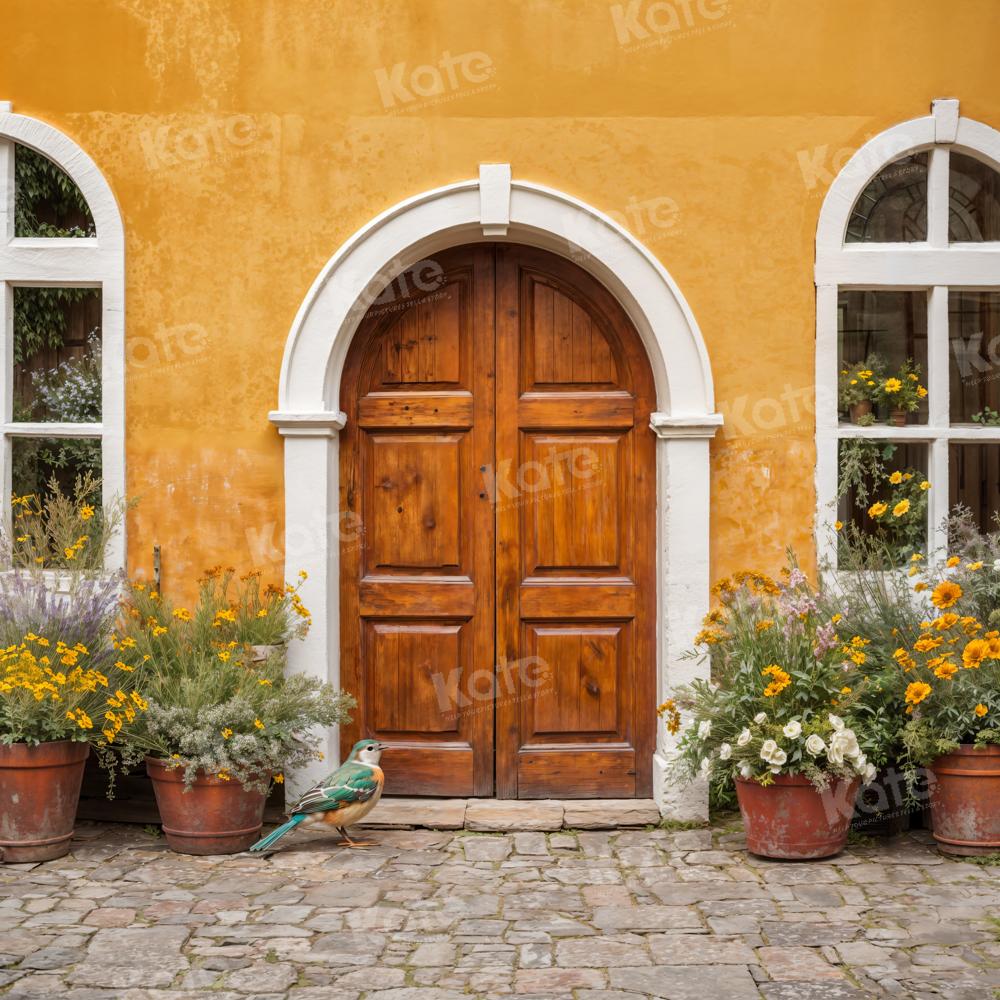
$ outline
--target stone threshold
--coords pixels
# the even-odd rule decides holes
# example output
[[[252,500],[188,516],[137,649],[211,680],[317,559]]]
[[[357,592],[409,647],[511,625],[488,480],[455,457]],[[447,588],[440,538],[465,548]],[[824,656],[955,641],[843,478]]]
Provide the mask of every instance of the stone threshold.
[[[392,829],[425,828],[443,830],[498,831],[557,831],[563,829],[593,830],[643,827],[660,824],[661,816],[656,803],[650,799],[527,800],[410,798],[406,797],[388,797],[382,799],[375,808],[359,825],[373,828]]]

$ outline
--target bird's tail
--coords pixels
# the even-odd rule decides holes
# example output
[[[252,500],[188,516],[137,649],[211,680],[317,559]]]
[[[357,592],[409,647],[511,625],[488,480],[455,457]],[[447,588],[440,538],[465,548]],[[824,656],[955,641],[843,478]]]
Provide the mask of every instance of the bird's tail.
[[[263,838],[249,848],[250,851],[261,851],[266,850],[271,847],[282,837],[297,826],[305,817],[297,814]]]

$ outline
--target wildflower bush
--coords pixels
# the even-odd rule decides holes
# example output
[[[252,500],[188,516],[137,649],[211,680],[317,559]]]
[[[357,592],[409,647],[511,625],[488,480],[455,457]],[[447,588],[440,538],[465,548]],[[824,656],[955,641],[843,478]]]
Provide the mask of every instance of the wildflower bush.
[[[121,658],[135,664],[149,708],[127,731],[124,764],[132,767],[148,754],[183,769],[187,787],[200,773],[238,781],[246,787],[265,791],[271,780],[283,781],[282,771],[320,758],[315,728],[346,723],[354,699],[311,676],[284,674],[284,658],[253,647],[284,642],[304,635],[310,619],[296,586],[262,588],[258,574],[250,574],[233,583],[233,572],[215,569],[202,578],[197,603],[191,608],[176,605],[141,583],[132,585],[115,644]]]
[[[1000,611],[996,599],[1000,586],[1000,571],[996,561],[975,557],[996,552],[997,535],[977,537],[970,550],[949,556],[943,566],[921,571],[916,585],[929,595],[930,608],[919,622],[919,633],[914,641],[902,643],[893,653],[907,718],[902,738],[911,765],[925,765],[963,745],[1000,745],[1000,623]]]
[[[122,501],[105,510],[101,504],[101,481],[88,473],[77,478],[71,496],[64,494],[57,480],[50,480],[45,495],[31,494],[12,497],[12,534],[6,543],[8,561],[16,567],[38,570],[51,569],[69,569],[85,571],[99,571],[103,569],[107,546],[111,538],[120,530],[128,504]]]
[[[777,774],[802,774],[822,789],[835,777],[872,779],[875,770],[859,742],[849,714],[860,666],[866,661],[865,639],[855,636],[845,642],[838,633],[839,614],[827,616],[803,573],[791,562],[781,585],[762,573],[742,572],[718,583],[713,591],[719,605],[708,614],[690,657],[711,659],[711,681],[697,680],[679,690],[660,709],[670,732],[680,734],[675,761],[677,778],[708,777],[716,800],[722,799],[736,776],[769,785]]]
[[[0,575],[0,742],[37,744],[57,740],[90,741],[100,750],[112,743],[121,727],[113,720],[133,721],[145,709],[145,701],[135,688],[134,668],[125,663],[116,663],[110,641],[111,626],[118,611],[118,579],[78,580],[68,594],[52,594],[41,580],[23,573]]]

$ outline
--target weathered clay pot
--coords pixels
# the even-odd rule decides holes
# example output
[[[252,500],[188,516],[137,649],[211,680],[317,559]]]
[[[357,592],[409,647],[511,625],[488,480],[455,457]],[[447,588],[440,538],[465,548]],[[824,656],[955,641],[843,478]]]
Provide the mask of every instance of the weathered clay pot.
[[[953,752],[936,760],[930,769],[935,779],[930,784],[931,809],[933,820],[933,835],[941,852],[965,856],[987,855],[1000,852],[1000,746],[978,747],[963,745]]]
[[[902,409],[895,409],[891,411],[889,422],[892,426],[902,427],[907,425],[909,415],[907,411]]]
[[[185,792],[183,768],[169,768],[166,761],[146,757],[147,772],[152,780],[164,834],[170,848],[179,853],[199,855],[222,855],[242,852],[258,839],[261,831],[266,794],[246,789],[236,780],[227,781],[214,776],[198,775],[189,791]]]
[[[0,855],[5,863],[39,862],[62,857],[69,851],[86,760],[90,751],[89,743],[64,740],[32,746],[22,743],[0,746]]]
[[[837,854],[845,848],[860,779],[836,779],[825,792],[819,793],[807,778],[797,775],[776,775],[772,784],[766,787],[753,780],[736,779],[737,796],[744,821],[748,851],[769,858],[788,860],[802,860],[822,858]]]
[[[857,424],[862,416],[866,416],[872,412],[872,404],[870,400],[862,400],[849,406],[849,413],[851,422]]]

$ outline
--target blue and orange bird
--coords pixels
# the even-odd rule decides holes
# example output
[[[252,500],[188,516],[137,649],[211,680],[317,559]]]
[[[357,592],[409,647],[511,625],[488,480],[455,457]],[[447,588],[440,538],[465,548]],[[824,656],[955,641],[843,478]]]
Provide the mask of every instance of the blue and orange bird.
[[[309,826],[324,824],[337,830],[348,847],[365,847],[374,846],[372,842],[352,841],[347,833],[347,827],[358,822],[374,808],[381,796],[384,785],[384,775],[379,763],[384,746],[376,740],[366,739],[356,742],[345,763],[321,782],[307,791],[303,795],[289,812],[290,819],[249,848],[251,852],[269,850],[283,836],[301,824]]]

